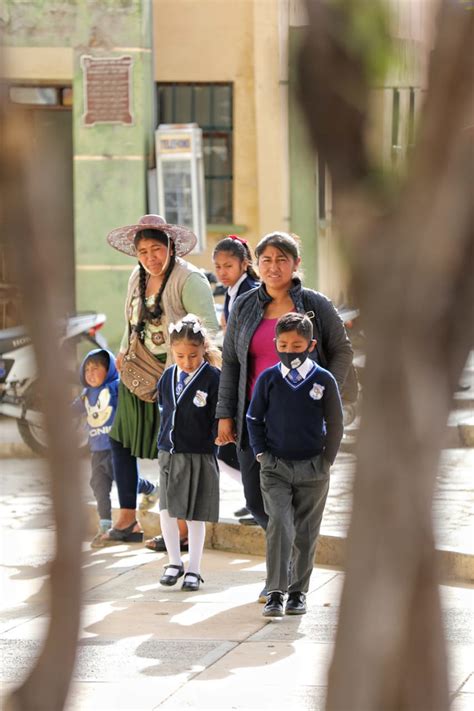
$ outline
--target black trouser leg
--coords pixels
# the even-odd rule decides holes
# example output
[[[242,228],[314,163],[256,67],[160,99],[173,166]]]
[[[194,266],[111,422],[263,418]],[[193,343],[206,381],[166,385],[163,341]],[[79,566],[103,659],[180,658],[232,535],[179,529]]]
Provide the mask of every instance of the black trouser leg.
[[[250,447],[246,447],[237,451],[239,461],[246,504],[247,508],[261,527],[266,529],[268,520],[267,514],[265,513],[260,485],[260,465],[255,459],[253,451]]]
[[[153,483],[139,476],[137,457],[131,454],[131,450],[125,447],[119,442],[111,438],[110,439],[114,470],[114,475],[117,487],[120,506],[121,509],[136,509],[137,499],[137,493],[151,493],[154,488]]]

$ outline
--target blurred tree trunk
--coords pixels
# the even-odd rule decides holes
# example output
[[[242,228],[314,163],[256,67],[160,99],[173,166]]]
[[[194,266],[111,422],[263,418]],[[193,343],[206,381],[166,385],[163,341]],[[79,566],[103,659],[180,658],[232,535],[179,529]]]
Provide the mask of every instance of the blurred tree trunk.
[[[432,524],[432,498],[442,443],[453,394],[473,342],[474,261],[473,166],[472,144],[473,30],[474,12],[459,2],[443,2],[439,14],[436,44],[431,60],[428,92],[421,120],[418,141],[403,187],[395,200],[389,196],[369,161],[364,137],[368,108],[369,85],[363,53],[350,43],[353,1],[308,0],[310,27],[300,58],[301,97],[315,146],[326,157],[333,180],[336,219],[353,275],[354,289],[367,329],[366,379],[344,587],[335,650],[330,672],[327,705],[328,711],[413,711],[447,709],[449,704],[446,662]]]
[[[74,664],[80,613],[80,577],[82,529],[82,518],[78,455],[71,420],[65,362],[60,357],[58,319],[65,314],[66,295],[59,292],[61,263],[52,245],[55,226],[54,212],[51,208],[48,175],[48,145],[33,146],[32,136],[22,111],[8,112],[6,99],[3,94],[0,98],[0,182],[2,198],[1,221],[10,249],[10,255],[22,296],[25,324],[33,340],[42,390],[48,395],[44,400],[44,412],[50,443],[49,452],[52,504],[56,527],[56,550],[50,572],[50,623],[41,653],[26,679],[7,700],[5,708],[17,711],[58,711],[64,707]]]

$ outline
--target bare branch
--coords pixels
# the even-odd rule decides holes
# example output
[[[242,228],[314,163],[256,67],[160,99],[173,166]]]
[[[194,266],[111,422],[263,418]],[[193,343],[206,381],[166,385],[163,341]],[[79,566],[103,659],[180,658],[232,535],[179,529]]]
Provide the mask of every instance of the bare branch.
[[[332,174],[339,231],[345,242],[345,252],[350,254],[355,287],[368,331],[366,378],[346,576],[334,657],[330,673],[327,706],[331,711],[373,711],[397,709],[448,709],[447,677],[431,517],[432,496],[442,439],[455,385],[472,344],[473,263],[474,244],[472,202],[469,195],[473,164],[466,127],[472,92],[472,66],[466,66],[472,45],[474,16],[459,3],[445,2],[441,11],[437,44],[433,54],[428,96],[422,119],[420,142],[406,182],[395,203],[379,189],[364,149],[364,128],[368,107],[368,73],[361,55],[345,41],[351,25],[351,2],[317,2],[309,2],[310,30],[300,61],[303,100],[316,148],[326,157]]]
[[[49,186],[47,166],[48,146],[34,147],[23,113],[9,113],[3,100],[0,104],[0,129],[2,134],[0,181],[3,200],[2,223],[10,242],[11,254],[16,266],[17,281],[22,291],[26,324],[33,339],[40,378],[46,393],[44,412],[50,441],[49,455],[52,501],[56,527],[56,553],[51,566],[51,620],[42,651],[28,677],[8,700],[8,706],[14,709],[58,711],[64,707],[74,663],[80,610],[80,573],[82,530],[82,519],[77,448],[71,425],[65,364],[61,361],[57,325],[65,301],[58,289],[58,271],[63,267],[58,262],[51,238],[54,233],[54,211],[49,209]]]

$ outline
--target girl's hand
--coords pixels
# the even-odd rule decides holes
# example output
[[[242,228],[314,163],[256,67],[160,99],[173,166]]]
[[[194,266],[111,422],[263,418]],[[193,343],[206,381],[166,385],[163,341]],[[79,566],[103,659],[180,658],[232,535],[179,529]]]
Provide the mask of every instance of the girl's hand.
[[[124,354],[125,353],[119,352],[116,357],[116,367],[119,372],[121,371]]]
[[[218,435],[215,441],[216,445],[223,446],[227,444],[236,442],[235,423],[233,418],[225,418],[219,419],[218,426]]]

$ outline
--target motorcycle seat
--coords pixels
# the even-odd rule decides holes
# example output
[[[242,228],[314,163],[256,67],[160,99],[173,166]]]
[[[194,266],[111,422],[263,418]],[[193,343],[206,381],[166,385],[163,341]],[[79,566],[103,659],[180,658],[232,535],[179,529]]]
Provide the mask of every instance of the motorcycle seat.
[[[31,338],[24,327],[20,326],[15,328],[0,330],[0,355],[31,344]]]

